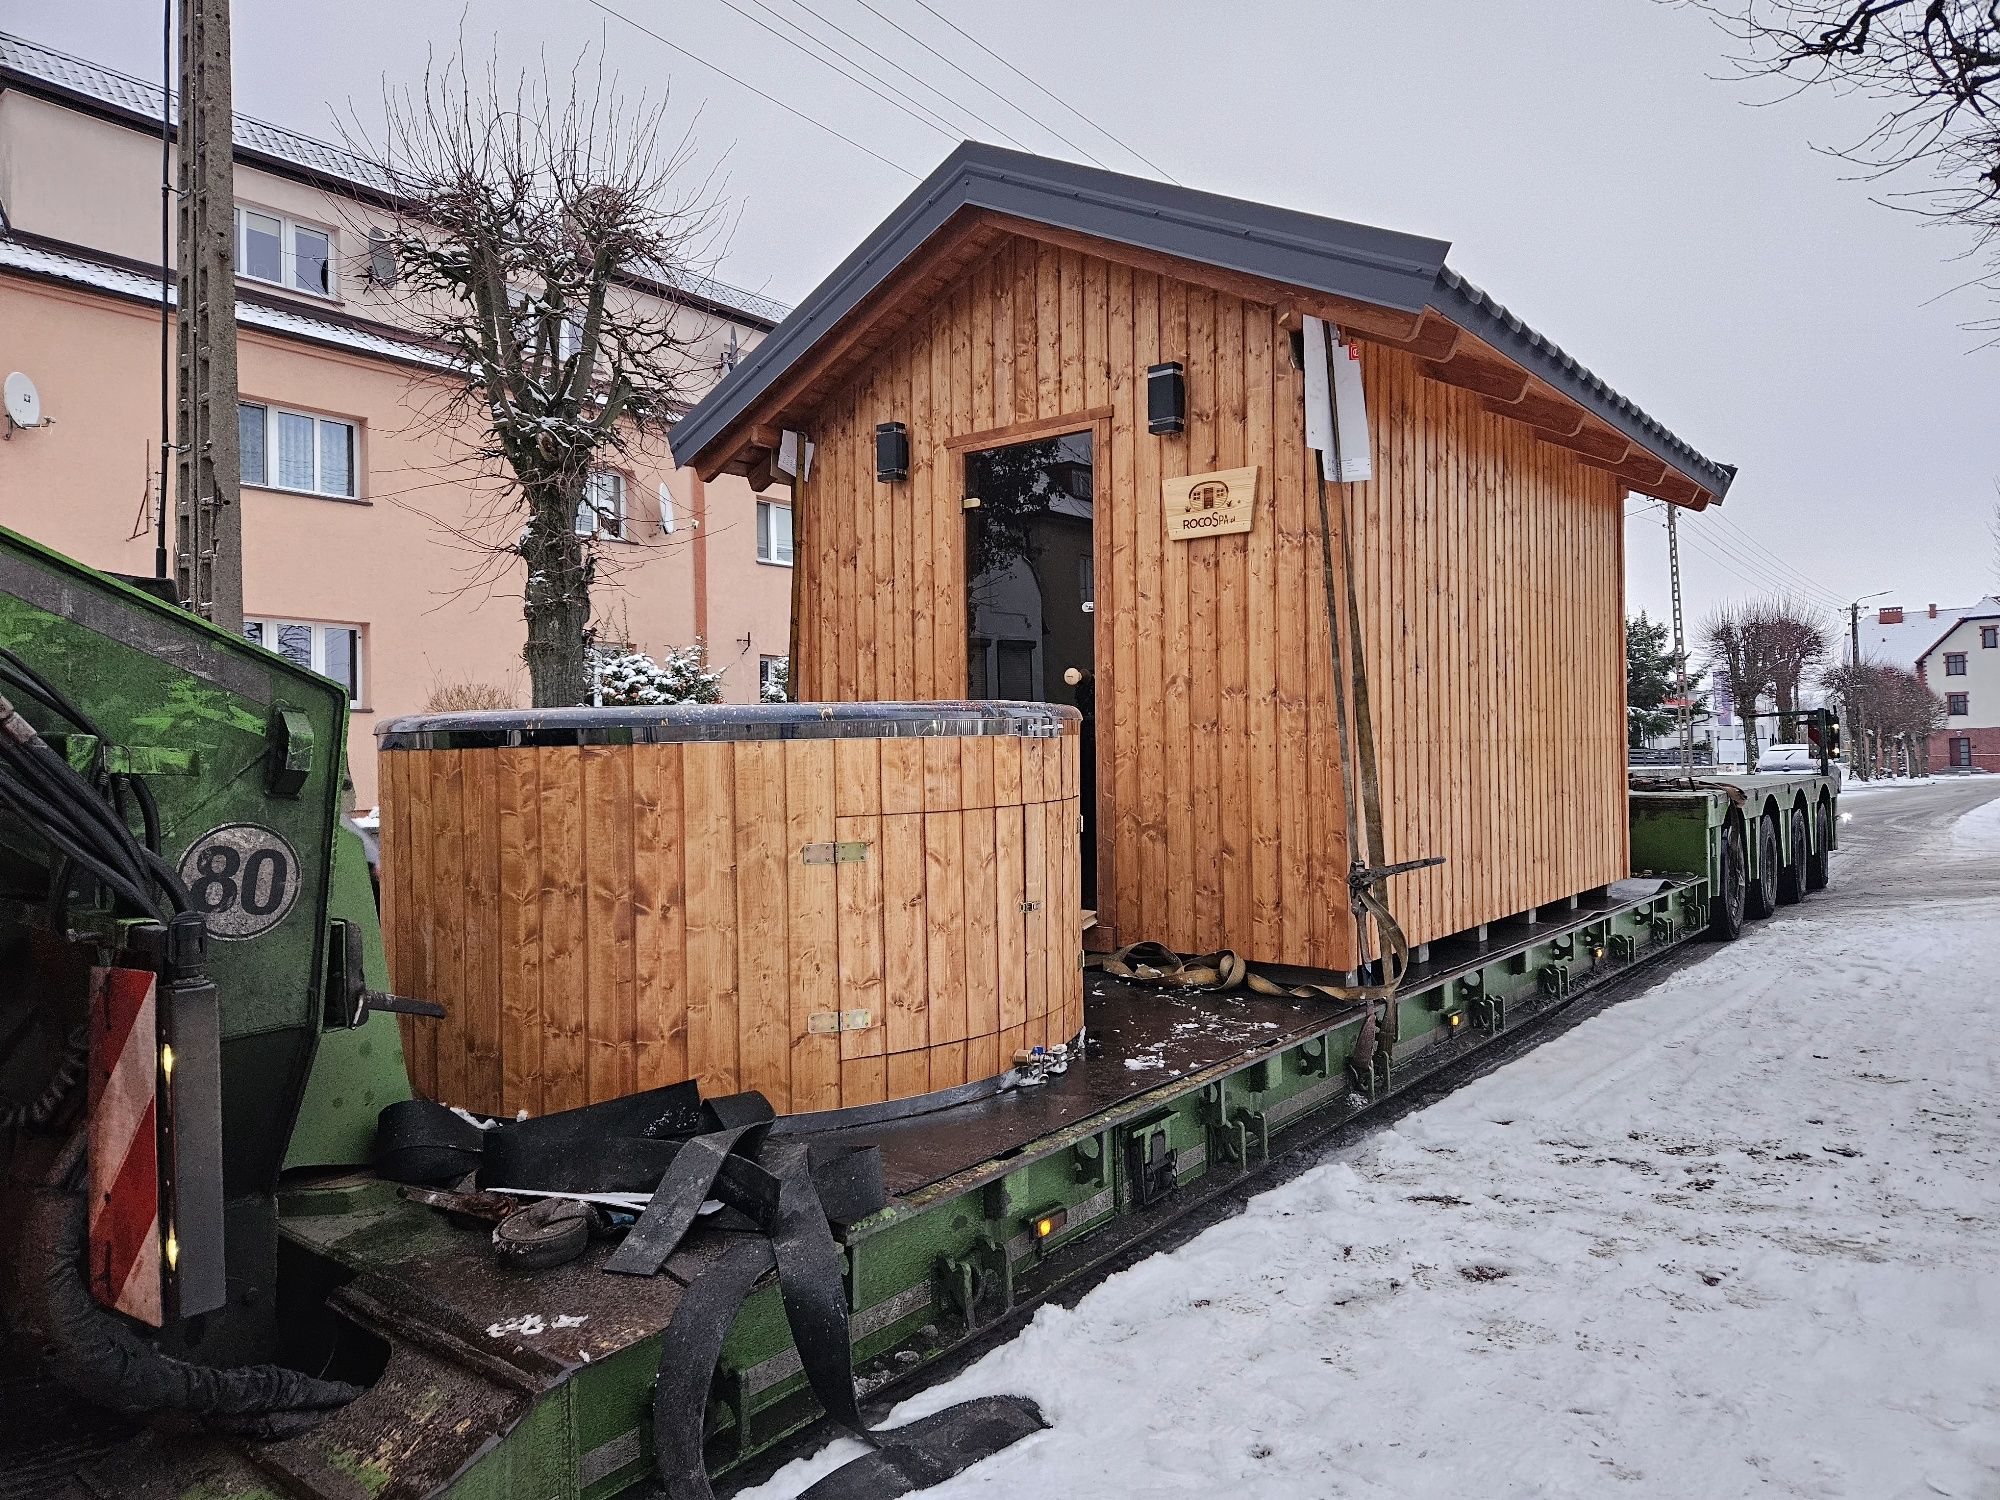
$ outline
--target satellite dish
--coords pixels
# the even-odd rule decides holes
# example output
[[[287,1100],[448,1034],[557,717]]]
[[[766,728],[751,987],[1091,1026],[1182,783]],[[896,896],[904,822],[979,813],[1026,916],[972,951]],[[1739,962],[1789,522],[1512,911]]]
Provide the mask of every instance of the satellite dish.
[[[7,375],[4,384],[4,405],[7,418],[15,427],[26,428],[40,427],[44,421],[38,389],[30,377],[24,373],[15,370]]]

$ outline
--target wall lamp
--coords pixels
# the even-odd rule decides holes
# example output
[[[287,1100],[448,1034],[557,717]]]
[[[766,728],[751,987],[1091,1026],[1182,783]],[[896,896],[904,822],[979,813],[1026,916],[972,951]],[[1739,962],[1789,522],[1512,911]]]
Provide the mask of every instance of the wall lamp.
[[[896,483],[908,479],[910,455],[909,439],[906,424],[899,422],[888,422],[877,425],[875,433],[876,479],[883,483]]]
[[[1169,362],[1150,366],[1147,374],[1148,431],[1157,435],[1179,433],[1184,430],[1186,421],[1186,391],[1183,365],[1179,362]]]

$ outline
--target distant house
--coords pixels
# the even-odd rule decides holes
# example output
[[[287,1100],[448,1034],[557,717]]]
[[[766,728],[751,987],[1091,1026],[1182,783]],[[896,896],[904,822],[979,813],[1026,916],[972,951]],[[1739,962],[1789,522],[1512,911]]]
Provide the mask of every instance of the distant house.
[[[1872,620],[1865,618],[1860,623],[1861,661],[1865,664],[1895,666],[1915,673],[1920,656],[1946,631],[1968,616],[2000,610],[2000,601],[1989,597],[1965,606],[1940,606],[1932,603],[1920,610],[1897,605],[1883,606],[1876,611]],[[1840,648],[1843,663],[1852,653],[1844,637]]]
[[[1991,596],[1949,618],[1929,621],[1935,630],[1930,641],[1915,656],[1914,671],[1946,703],[1947,725],[1931,738],[1930,764],[1948,770],[2000,772],[2000,596]]]

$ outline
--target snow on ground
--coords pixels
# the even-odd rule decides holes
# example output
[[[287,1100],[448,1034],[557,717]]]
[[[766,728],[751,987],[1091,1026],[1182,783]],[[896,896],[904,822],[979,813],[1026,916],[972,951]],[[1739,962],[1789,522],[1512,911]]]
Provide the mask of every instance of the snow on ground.
[[[1931,786],[1937,784],[1937,778],[1929,776],[1911,777],[1882,776],[1869,780],[1862,780],[1852,776],[1844,776],[1840,788],[1840,795],[1844,798],[1852,796]]]
[[[1973,856],[2000,856],[2000,797],[1974,809],[1957,820],[1952,829],[1953,848]]]
[[[1459,1497],[1905,1497],[2000,1496],[2000,1045],[1985,1009],[2000,960],[2000,898],[1884,910],[1835,890],[1315,1167],[1184,1246],[1108,1279],[1071,1309],[1044,1307],[1017,1339],[895,1413],[901,1422],[974,1394],[1018,1391],[1039,1401],[1053,1426],[926,1496]],[[776,1500],[859,1450],[845,1439],[747,1494]],[[2000,844],[2000,801],[1963,820],[1950,859]]]

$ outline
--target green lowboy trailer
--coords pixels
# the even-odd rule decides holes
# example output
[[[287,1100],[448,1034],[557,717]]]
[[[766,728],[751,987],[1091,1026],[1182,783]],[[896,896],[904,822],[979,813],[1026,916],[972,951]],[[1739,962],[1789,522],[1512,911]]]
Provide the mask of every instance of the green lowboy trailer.
[[[782,1285],[761,1275],[727,1319],[711,1374],[683,1315],[745,1239],[711,1226],[673,1240],[659,1275],[607,1274],[615,1234],[539,1271],[502,1263],[472,1200],[406,1187],[369,1167],[378,1112],[408,1097],[380,936],[363,849],[340,819],[346,704],[341,690],[146,593],[0,531],[0,691],[20,720],[0,769],[0,1141],[0,1234],[12,1233],[0,1345],[0,1493],[228,1497],[611,1497],[658,1487],[669,1393],[693,1385],[704,1468],[728,1473],[818,1419],[823,1327],[797,1348]],[[862,1392],[889,1395],[1040,1299],[1074,1284],[1344,1123],[1697,938],[1734,936],[1745,921],[1823,886],[1838,822],[1834,774],[1655,774],[1634,781],[1631,877],[1428,946],[1388,1003],[1287,991],[1308,975],[1277,974],[1274,993],[1163,988],[1093,970],[1086,992],[1087,1045],[1003,1088],[927,1107],[779,1122],[771,1136],[880,1163],[879,1207],[832,1222],[840,1326]],[[118,1140],[102,1029],[111,976],[133,976],[156,997],[144,1072],[159,1169],[136,1200],[161,1235],[111,1244],[154,1303],[106,1297],[90,1156]]]

